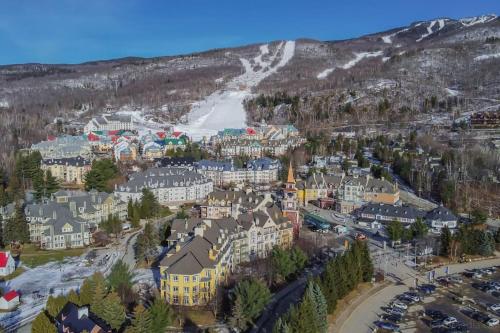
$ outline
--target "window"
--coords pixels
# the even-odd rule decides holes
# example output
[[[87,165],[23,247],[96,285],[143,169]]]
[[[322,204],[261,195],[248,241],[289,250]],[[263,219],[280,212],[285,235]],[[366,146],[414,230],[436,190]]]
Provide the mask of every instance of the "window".
[[[184,282],[189,282],[189,276],[184,276]]]
[[[188,295],[189,291],[189,287],[184,287],[184,293],[187,293]]]
[[[188,305],[189,305],[189,296],[184,296],[183,299],[183,304]]]
[[[178,296],[176,295],[174,295],[173,298],[173,302],[174,304],[178,304],[179,302]]]
[[[173,286],[173,292],[176,293],[178,292],[178,287],[177,286]]]
[[[177,282],[178,280],[178,276],[176,275],[172,275],[172,278],[174,282]]]
[[[194,275],[193,278],[193,282],[197,282],[198,280],[198,275]]]

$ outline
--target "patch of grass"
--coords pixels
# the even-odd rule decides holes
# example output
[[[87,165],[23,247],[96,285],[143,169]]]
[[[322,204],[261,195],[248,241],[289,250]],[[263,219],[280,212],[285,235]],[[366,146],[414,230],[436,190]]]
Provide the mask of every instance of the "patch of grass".
[[[202,326],[211,325],[215,323],[215,318],[212,312],[207,310],[195,309],[191,310],[191,309],[182,313],[187,321],[192,323],[198,326]]]
[[[8,275],[4,277],[0,278],[0,281],[6,281],[11,280],[20,275],[24,272],[25,272],[25,269],[22,267],[18,267],[14,272],[9,275]]]
[[[43,265],[49,262],[58,262],[63,260],[68,257],[73,257],[82,255],[86,250],[85,248],[77,248],[61,250],[45,250],[39,249],[35,246],[31,244],[25,244],[23,248],[20,252],[20,257],[19,257],[23,264],[32,268],[38,266]]]

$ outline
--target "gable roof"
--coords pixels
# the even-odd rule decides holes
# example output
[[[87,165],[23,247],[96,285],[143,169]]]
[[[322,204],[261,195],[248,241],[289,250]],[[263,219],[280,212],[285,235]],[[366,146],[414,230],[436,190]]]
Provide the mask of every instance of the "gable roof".
[[[9,302],[10,301],[19,296],[19,293],[17,291],[13,290],[12,290],[8,292],[3,296],[4,299]]]
[[[93,313],[89,311],[88,307],[80,307],[70,302],[68,302],[59,313],[56,318],[58,324],[58,332],[67,332],[63,329],[68,327],[70,332],[81,332],[85,330],[94,333],[99,333],[110,332],[111,328],[105,321],[98,317]]]

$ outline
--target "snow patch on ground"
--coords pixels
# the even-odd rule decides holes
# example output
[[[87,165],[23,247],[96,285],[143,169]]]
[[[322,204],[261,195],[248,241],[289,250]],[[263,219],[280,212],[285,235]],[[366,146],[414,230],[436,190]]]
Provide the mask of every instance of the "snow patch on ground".
[[[247,98],[251,96],[251,89],[256,86],[267,77],[275,73],[289,62],[294,55],[295,49],[295,41],[289,41],[285,42],[281,42],[273,53],[271,53],[267,44],[260,46],[260,53],[252,60],[261,67],[255,70],[248,59],[239,58],[245,70],[243,74],[233,79],[226,84],[224,88],[216,91],[203,100],[193,103],[191,111],[187,117],[188,123],[175,126],[175,129],[186,132],[193,140],[200,140],[206,137],[217,134],[218,131],[229,127],[240,128],[246,126],[246,113],[243,106],[243,101]],[[277,64],[271,65],[281,56]],[[262,56],[267,56],[265,61]]]
[[[441,19],[437,20],[432,20],[427,28],[427,33],[421,35],[421,37],[416,40],[416,42],[420,42],[421,41],[425,38],[438,31],[444,28],[446,20],[448,19]],[[438,25],[438,29],[434,31],[433,28],[437,23]]]
[[[85,255],[69,258],[62,262],[53,262],[30,269],[26,267],[26,271],[14,279],[0,283],[5,292],[15,290],[21,292],[21,304],[16,311],[0,313],[0,321],[3,327],[9,327],[21,325],[34,319],[35,316],[42,311],[50,294],[56,295],[68,293],[72,289],[77,290],[85,278],[97,271],[107,273],[112,266],[120,256],[120,252],[113,252],[108,259],[103,259],[103,256],[98,257],[91,266],[87,266],[84,262]]]
[[[382,79],[375,82],[376,83],[367,86],[367,89],[377,91],[375,92],[382,91],[383,89],[394,88],[398,85],[397,84],[396,81],[392,80],[384,79]]]
[[[0,108],[8,108],[9,106],[9,102],[7,100],[3,99],[1,100],[0,101]]]
[[[462,25],[466,27],[474,26],[474,25],[478,24],[487,23],[496,19],[498,15],[492,14],[488,14],[490,15],[481,15],[483,16],[464,18],[459,20]]]
[[[456,96],[460,94],[461,93],[457,90],[449,88],[445,88],[446,91],[449,96]]]
[[[500,53],[497,53],[493,54],[489,54],[478,56],[474,58],[474,61],[479,61],[491,59],[498,58],[500,58]]]
[[[366,58],[375,57],[381,56],[383,53],[383,51],[377,51],[375,52],[368,52],[354,53],[355,58],[351,60],[345,64],[339,67],[335,67],[326,69],[318,74],[317,77],[318,79],[322,79],[326,78],[329,74],[335,70],[336,68],[349,69],[356,65],[357,63]]]
[[[406,28],[396,32],[389,35],[383,36],[382,37],[383,42],[387,44],[392,44],[392,38],[396,36],[397,34],[408,31],[409,29],[410,28]]]
[[[391,57],[383,57],[382,60],[384,63],[388,61],[388,59],[389,61]]]

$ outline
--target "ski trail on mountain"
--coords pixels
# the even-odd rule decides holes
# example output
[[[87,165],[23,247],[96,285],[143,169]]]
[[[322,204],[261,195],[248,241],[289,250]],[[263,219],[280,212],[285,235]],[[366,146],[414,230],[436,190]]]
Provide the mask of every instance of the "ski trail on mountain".
[[[216,91],[201,101],[193,103],[191,111],[188,116],[188,123],[185,125],[179,125],[175,126],[176,130],[185,131],[193,140],[197,141],[215,134],[220,130],[227,128],[240,128],[246,126],[246,113],[243,106],[243,101],[252,95],[251,89],[256,86],[267,77],[277,72],[280,68],[284,66],[293,58],[295,50],[295,41],[287,41],[279,44],[274,52],[270,52],[268,44],[261,45],[259,49],[259,54],[253,59],[254,67],[248,59],[240,58],[245,71],[242,75],[236,77],[227,83],[225,87]],[[278,58],[280,60],[273,65]]]

